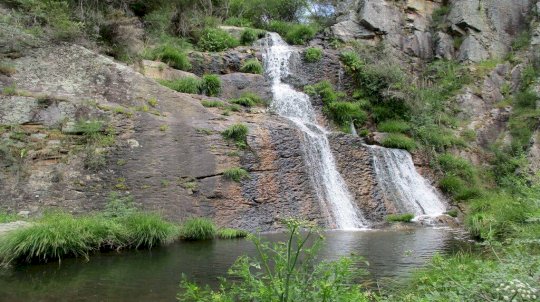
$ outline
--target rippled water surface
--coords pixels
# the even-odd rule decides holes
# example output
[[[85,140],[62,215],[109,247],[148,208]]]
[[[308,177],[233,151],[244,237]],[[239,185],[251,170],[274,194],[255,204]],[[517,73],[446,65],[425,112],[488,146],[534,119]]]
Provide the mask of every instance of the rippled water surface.
[[[182,274],[201,283],[216,285],[218,276],[225,276],[228,268],[239,255],[256,255],[253,245],[248,240],[217,240],[191,243],[182,242],[149,251],[135,251],[94,255],[89,262],[73,259],[63,260],[61,264],[55,263],[17,267],[0,273],[0,301],[137,301],[174,301]],[[353,253],[364,257],[369,263],[370,280],[376,280],[386,277],[397,277],[401,279],[409,275],[413,269],[421,266],[437,252],[452,252],[462,247],[463,243],[458,233],[449,229],[421,228],[407,231],[370,231],[354,232],[338,231],[326,233],[326,241],[320,259],[333,259]],[[285,240],[284,234],[265,234],[265,238],[272,241]]]

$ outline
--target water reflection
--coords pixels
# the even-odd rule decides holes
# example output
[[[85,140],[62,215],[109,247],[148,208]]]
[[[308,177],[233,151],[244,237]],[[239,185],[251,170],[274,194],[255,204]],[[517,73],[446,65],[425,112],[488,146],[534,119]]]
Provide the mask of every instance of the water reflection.
[[[212,241],[189,243],[181,243],[150,251],[126,252],[120,255],[112,253],[95,256],[88,263],[72,259],[64,260],[61,265],[56,263],[20,267],[0,273],[0,301],[174,301],[182,274],[193,280],[203,283],[217,284],[217,277],[225,275],[228,269],[239,255],[255,255],[255,249],[248,240],[217,240]],[[437,251],[454,251],[460,245],[454,232],[443,229],[424,228],[408,231],[376,231],[354,232],[335,231],[326,234],[326,241],[321,253],[322,259],[334,259],[352,254],[361,255],[370,263],[369,269],[372,279],[379,279],[385,277],[404,277],[413,269],[425,263]],[[285,239],[283,234],[269,234],[263,237],[273,241]]]

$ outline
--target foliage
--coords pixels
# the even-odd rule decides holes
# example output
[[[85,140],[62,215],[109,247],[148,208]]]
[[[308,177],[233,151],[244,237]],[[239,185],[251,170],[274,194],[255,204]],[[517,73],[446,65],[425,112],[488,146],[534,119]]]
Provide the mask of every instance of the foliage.
[[[135,212],[121,216],[111,218],[98,214],[79,217],[75,217],[69,214],[60,212],[52,212],[27,227],[10,232],[1,238],[0,253],[0,258],[5,265],[14,262],[27,262],[57,260],[67,257],[83,257],[88,259],[90,254],[105,249],[142,248],[148,248],[171,241],[177,234],[177,229],[175,225],[165,221],[158,215],[150,213]]]
[[[304,53],[304,58],[306,61],[311,63],[320,61],[323,55],[323,50],[320,48],[314,47],[310,47],[306,49]]]
[[[242,27],[249,27],[253,26],[252,22],[249,19],[237,17],[232,17],[225,19],[223,23],[224,25]]]
[[[199,240],[203,240],[214,239],[216,232],[216,228],[213,222],[206,218],[189,218],[182,224],[180,232],[182,238],[186,240],[190,240],[192,241]]]
[[[205,51],[217,52],[226,50],[227,49],[235,47],[239,45],[239,41],[233,37],[225,31],[217,28],[206,28],[202,33],[198,41],[197,45],[200,50]]]
[[[217,107],[219,108],[224,106],[224,103],[220,101],[214,100],[213,101],[207,100],[202,100],[201,103],[204,107],[208,107],[212,108],[213,107]]]
[[[202,77],[202,81],[200,87],[200,92],[203,93],[208,96],[216,96],[220,94],[221,92],[221,80],[219,76],[215,74],[207,74]]]
[[[240,39],[240,43],[243,45],[249,45],[261,38],[263,38],[266,33],[264,30],[255,29],[251,28],[246,28],[242,33]]]
[[[261,74],[263,73],[263,69],[262,65],[258,59],[254,58],[255,59],[249,59],[245,61],[242,65],[240,69],[241,72],[248,73],[257,74]]]
[[[250,92],[245,92],[247,93],[242,94],[240,98],[229,100],[229,102],[233,104],[237,104],[246,107],[251,107],[262,104],[265,104],[265,101],[258,95],[254,93]]]
[[[181,284],[182,290],[177,296],[178,301],[259,301],[266,302],[277,301],[284,302],[295,301],[299,302],[316,301],[355,301],[359,302],[368,301],[366,296],[355,282],[356,278],[365,272],[354,267],[355,260],[351,258],[345,258],[332,262],[318,262],[316,256],[323,239],[312,226],[292,220],[287,220],[288,240],[271,245],[256,236],[250,237],[258,252],[258,258],[240,257],[230,269],[229,274],[236,282],[223,279],[219,290],[214,291],[209,288],[202,288],[184,279]]]
[[[217,231],[217,237],[221,239],[226,239],[243,238],[248,236],[249,234],[247,231],[229,228],[222,228]]]
[[[417,147],[415,141],[410,138],[400,133],[390,133],[383,139],[382,144],[384,147],[393,148],[404,149],[408,151],[412,151],[413,150]]]
[[[338,101],[327,104],[324,108],[327,115],[331,117],[337,124],[343,126],[348,125],[352,122],[360,125],[364,123],[367,119],[367,114],[363,111],[358,103],[346,102]]]
[[[318,28],[314,25],[308,24],[293,24],[288,30],[285,36],[285,40],[289,43],[296,45],[301,45],[305,44],[309,41],[314,38],[316,33],[318,32]]]
[[[0,62],[0,74],[7,75],[5,76],[10,76],[16,73],[16,69],[10,64],[4,63],[5,62]]]
[[[386,221],[391,222],[412,222],[410,221],[414,218],[414,214],[407,213],[405,214],[395,214],[389,215],[386,217]]]
[[[247,135],[249,130],[248,127],[243,124],[234,124],[222,132],[223,137],[227,139],[232,140],[236,143],[237,146],[243,148],[247,146]]]
[[[18,216],[14,214],[3,211],[0,210],[0,223],[7,223],[11,222],[16,221],[18,220]]]
[[[248,172],[242,168],[238,167],[235,167],[227,169],[223,172],[223,176],[228,179],[232,180],[236,182],[240,182],[242,180],[250,177],[249,172]]]
[[[517,36],[512,43],[512,50],[517,51],[525,48],[530,45],[531,37],[531,33],[529,30],[525,30],[517,35]]]
[[[152,60],[159,60],[174,68],[186,71],[191,70],[192,66],[189,59],[184,51],[173,45],[169,44],[165,44],[155,48],[147,54],[146,53],[146,58]]]
[[[384,132],[397,133],[407,133],[411,128],[411,127],[407,122],[400,120],[387,120],[382,122],[377,125],[378,131]]]
[[[200,93],[202,82],[200,79],[193,77],[188,76],[188,77],[181,78],[176,80],[159,80],[159,83],[169,88],[183,93],[196,94]]]

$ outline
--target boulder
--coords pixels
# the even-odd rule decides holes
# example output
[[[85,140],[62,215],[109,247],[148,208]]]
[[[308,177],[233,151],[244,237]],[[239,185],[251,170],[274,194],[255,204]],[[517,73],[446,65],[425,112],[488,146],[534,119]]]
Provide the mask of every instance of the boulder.
[[[256,74],[238,73],[231,73],[231,74],[220,75],[222,90],[220,96],[224,98],[236,98],[240,97],[243,93],[248,92],[253,92],[257,94],[263,98],[268,100],[272,98],[271,86],[264,76]]]
[[[148,77],[153,79],[168,80],[173,80],[182,78],[187,77],[192,77],[199,78],[195,74],[188,72],[176,69],[170,67],[166,64],[162,62],[146,60],[143,60],[139,71]]]

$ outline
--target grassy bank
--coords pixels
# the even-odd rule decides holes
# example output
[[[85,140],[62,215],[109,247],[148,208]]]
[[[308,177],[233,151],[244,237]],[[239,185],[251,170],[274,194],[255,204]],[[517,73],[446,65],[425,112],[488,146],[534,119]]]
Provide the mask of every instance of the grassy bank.
[[[64,212],[54,212],[46,213],[42,218],[33,221],[30,226],[9,232],[0,238],[0,264],[7,265],[13,263],[29,263],[53,261],[59,261],[64,258],[73,257],[89,258],[91,254],[102,251],[150,248],[169,243],[175,240],[205,240],[217,238],[228,239],[244,237],[248,234],[242,230],[226,229],[218,229],[211,220],[203,218],[189,218],[180,225],[167,221],[158,214],[141,211],[130,205],[130,199],[114,197],[103,212],[77,217]]]

